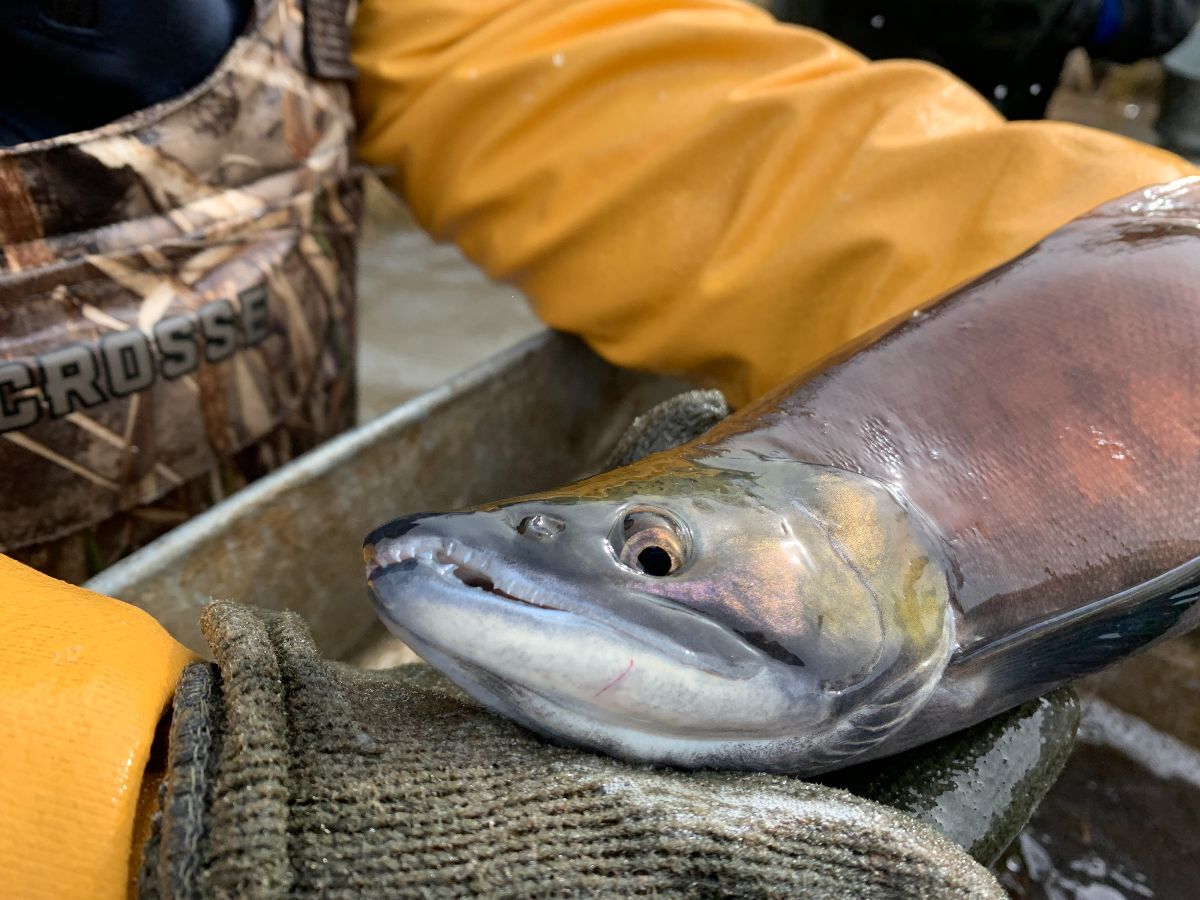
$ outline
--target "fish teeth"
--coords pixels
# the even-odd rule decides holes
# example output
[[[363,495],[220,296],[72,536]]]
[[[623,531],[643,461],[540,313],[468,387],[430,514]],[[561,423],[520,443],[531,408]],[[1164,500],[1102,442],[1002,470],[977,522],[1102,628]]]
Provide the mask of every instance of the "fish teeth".
[[[435,538],[423,537],[393,544],[380,553],[380,562],[387,564],[397,563],[412,559],[418,560],[432,568],[442,579],[464,581],[456,577],[456,570],[463,569],[473,575],[477,574],[489,580],[498,591],[527,603],[544,608],[555,609],[554,601],[542,587],[505,571],[493,572],[489,564],[492,560],[488,555],[448,539],[444,541]]]

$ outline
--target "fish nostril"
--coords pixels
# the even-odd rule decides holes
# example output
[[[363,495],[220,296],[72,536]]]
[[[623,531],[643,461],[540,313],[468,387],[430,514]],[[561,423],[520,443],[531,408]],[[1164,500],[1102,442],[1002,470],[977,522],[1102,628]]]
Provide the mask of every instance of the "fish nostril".
[[[516,527],[518,533],[542,539],[554,538],[565,529],[565,522],[557,517],[544,514],[533,514],[523,518]]]

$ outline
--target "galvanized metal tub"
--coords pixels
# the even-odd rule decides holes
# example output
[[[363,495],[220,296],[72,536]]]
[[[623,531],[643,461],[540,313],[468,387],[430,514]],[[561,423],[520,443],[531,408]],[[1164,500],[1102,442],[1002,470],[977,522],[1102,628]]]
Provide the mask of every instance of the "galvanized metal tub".
[[[205,647],[196,623],[201,609],[211,598],[229,598],[263,607],[296,610],[306,618],[322,651],[330,657],[352,657],[382,635],[366,595],[360,542],[373,527],[408,511],[456,508],[551,487],[597,470],[633,416],[685,387],[678,382],[617,369],[599,358],[576,339],[545,331],[301,457],[94,577],[86,587],[145,608],[182,642],[200,651]]]

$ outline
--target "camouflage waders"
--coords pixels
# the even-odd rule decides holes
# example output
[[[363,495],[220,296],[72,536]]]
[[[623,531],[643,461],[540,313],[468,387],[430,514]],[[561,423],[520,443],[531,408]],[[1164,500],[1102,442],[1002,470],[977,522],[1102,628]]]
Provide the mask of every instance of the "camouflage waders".
[[[351,157],[347,0],[258,0],[247,28],[209,78],[182,96],[94,130],[0,150],[0,550],[58,577],[78,581],[351,424],[354,412],[354,265],[362,183]]]

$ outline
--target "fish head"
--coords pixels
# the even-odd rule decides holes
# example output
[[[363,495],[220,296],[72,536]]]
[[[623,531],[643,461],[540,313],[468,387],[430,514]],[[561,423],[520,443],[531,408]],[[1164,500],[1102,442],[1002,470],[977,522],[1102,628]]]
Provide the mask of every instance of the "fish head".
[[[554,739],[629,759],[683,765],[816,772],[860,751],[865,728],[899,724],[949,653],[947,585],[941,569],[906,510],[878,483],[851,473],[756,455],[683,456],[668,453],[563,489],[457,513],[408,515],[374,531],[365,544],[369,583],[378,614],[392,631],[484,705]]]

